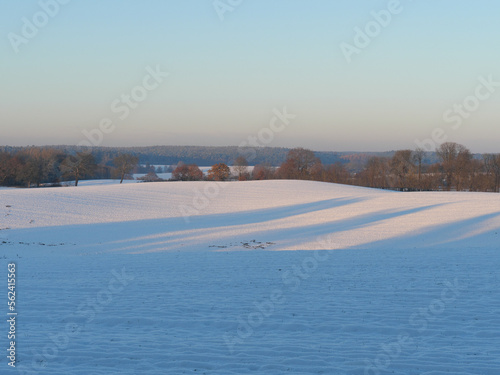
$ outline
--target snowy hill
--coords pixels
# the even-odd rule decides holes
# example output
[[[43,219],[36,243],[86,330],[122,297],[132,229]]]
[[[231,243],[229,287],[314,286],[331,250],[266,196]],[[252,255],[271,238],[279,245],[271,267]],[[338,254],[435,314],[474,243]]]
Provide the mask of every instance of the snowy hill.
[[[122,249],[116,242],[139,241],[139,245],[127,244],[131,248],[121,250],[135,252],[188,249],[193,250],[208,249],[210,245],[227,246],[234,241],[255,239],[262,242],[273,242],[272,250],[302,250],[388,247],[409,248],[447,247],[452,248],[496,247],[499,241],[498,230],[500,226],[500,196],[487,193],[445,193],[441,192],[401,193],[341,185],[302,181],[256,181],[218,183],[196,182],[170,182],[166,183],[87,186],[33,190],[4,190],[1,194],[5,218],[3,226],[9,227],[8,236],[13,241],[49,242],[53,239],[70,237],[79,247],[103,243],[102,251]],[[332,241],[327,245],[318,243],[318,236],[330,235]],[[160,236],[153,241],[150,236]]]
[[[20,374],[186,374],[383,374],[498,374],[500,370],[499,275],[500,195],[484,193],[402,193],[324,183],[284,180],[215,183],[195,182],[134,183],[42,189],[6,189],[0,191],[0,259],[5,273],[9,262],[16,262],[18,322],[16,364]],[[2,373],[16,373],[4,363]]]

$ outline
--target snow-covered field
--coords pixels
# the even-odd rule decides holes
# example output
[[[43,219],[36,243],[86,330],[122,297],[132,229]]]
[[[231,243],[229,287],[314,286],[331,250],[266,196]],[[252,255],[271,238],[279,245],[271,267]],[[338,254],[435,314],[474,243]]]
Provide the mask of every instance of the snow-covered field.
[[[49,374],[344,374],[500,374],[500,291],[499,268],[500,195],[484,193],[401,193],[306,181],[180,182],[84,185],[77,187],[37,189],[6,189],[0,191],[0,264],[4,281],[4,354],[9,348],[7,314],[7,263],[16,263],[16,370],[8,366],[5,356],[0,373]]]

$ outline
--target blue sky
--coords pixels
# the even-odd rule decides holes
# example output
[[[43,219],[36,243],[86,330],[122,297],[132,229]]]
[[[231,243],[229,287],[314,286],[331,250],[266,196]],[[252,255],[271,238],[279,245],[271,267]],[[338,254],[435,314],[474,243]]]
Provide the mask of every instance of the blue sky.
[[[268,127],[274,110],[286,108],[297,117],[264,145],[291,147],[300,146],[318,150],[338,150],[380,151],[416,147],[416,140],[423,142],[440,133],[440,138],[465,144],[474,152],[500,152],[500,86],[480,89],[481,99],[473,99],[483,79],[500,82],[500,2],[493,0],[403,0],[399,1],[307,0],[219,0],[229,10],[220,17],[212,0],[158,0],[16,1],[0,0],[0,145],[76,144],[86,139],[85,132],[94,134],[103,118],[113,121],[113,128],[95,141],[100,145],[237,145]],[[148,67],[170,73],[122,118],[112,109],[123,105],[122,96],[141,91]],[[365,47],[355,43],[356,30],[373,33]],[[449,113],[455,104],[462,104],[468,99],[468,111]],[[347,44],[359,51],[347,58],[341,47]],[[26,22],[34,24],[36,35],[32,36]],[[442,117],[448,112],[448,122]]]

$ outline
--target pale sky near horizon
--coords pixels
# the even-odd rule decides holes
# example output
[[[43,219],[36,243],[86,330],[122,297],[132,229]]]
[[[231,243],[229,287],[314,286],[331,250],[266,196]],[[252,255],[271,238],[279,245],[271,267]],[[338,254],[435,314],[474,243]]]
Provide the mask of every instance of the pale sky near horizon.
[[[439,138],[464,144],[474,152],[500,152],[500,118],[498,111],[500,100],[500,2],[493,0],[400,0],[379,1],[375,0],[242,0],[218,0],[229,9],[220,18],[212,0],[92,0],[84,1],[30,0],[16,1],[0,0],[0,145],[77,144],[86,139],[85,131],[95,135],[102,119],[111,119],[113,129],[94,142],[104,146],[187,145],[238,145],[249,137],[268,134],[274,108],[297,115],[283,131],[273,133],[272,141],[257,142],[262,145],[284,147],[305,147],[320,151],[382,151],[417,147],[415,140],[425,141],[438,133]],[[148,67],[170,73],[158,83],[148,77]],[[348,60],[343,52],[348,44],[358,49]],[[122,96],[133,93],[142,101],[126,103]],[[455,104],[466,104],[460,112],[452,113]],[[363,41],[356,30],[373,35]],[[485,88],[484,80],[494,82]]]

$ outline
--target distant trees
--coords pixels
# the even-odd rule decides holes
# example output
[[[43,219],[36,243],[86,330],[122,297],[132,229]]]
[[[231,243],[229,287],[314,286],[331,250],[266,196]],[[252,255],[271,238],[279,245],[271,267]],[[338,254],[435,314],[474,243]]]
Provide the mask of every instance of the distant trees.
[[[23,150],[14,155],[4,152],[0,153],[0,185],[23,185],[29,187],[33,185],[39,186],[43,183],[47,182],[56,183],[61,177],[60,167],[61,160],[65,157],[59,152],[52,149],[46,149],[34,147],[30,147]]]
[[[203,179],[203,173],[196,164],[191,164],[187,165],[181,162],[180,162],[172,173],[172,179],[180,181],[197,181]]]
[[[495,191],[491,187],[489,181],[489,177],[485,171],[485,166],[484,161],[479,159],[475,159],[471,153],[471,159],[469,162],[469,166],[467,170],[468,175],[464,176],[465,178],[465,182],[463,186],[458,190],[481,191]]]
[[[176,167],[173,171],[172,174],[172,178],[173,180],[186,181],[188,180],[188,173],[189,173],[188,169],[188,165],[182,162],[179,162]]]
[[[8,180],[11,176],[11,169],[9,164],[10,164],[12,159],[10,154],[9,154],[5,152],[0,152],[0,185],[5,185]]]
[[[14,186],[27,185],[22,179],[24,173],[23,171],[25,163],[25,160],[20,157],[20,155],[12,155],[5,152],[0,155],[0,184],[4,186]]]
[[[325,166],[324,167],[323,177],[322,181],[334,183],[349,184],[351,177],[349,172],[344,165],[339,162]]]
[[[270,165],[266,164],[259,164],[254,166],[251,177],[255,180],[266,180],[274,178],[274,170]]]
[[[390,186],[389,181],[389,159],[382,157],[372,156],[368,161],[364,170],[358,174],[358,184],[365,186],[377,188],[385,188]]]
[[[396,183],[398,188],[404,188],[409,186],[409,182],[408,180],[410,173],[412,173],[414,169],[414,166],[412,162],[412,151],[407,149],[408,150],[400,150],[396,151],[393,157],[391,158],[390,163],[391,172],[393,173],[396,179]]]
[[[477,177],[481,172],[482,166],[480,162],[473,160],[473,156],[469,150],[463,145],[457,145],[458,153],[456,159],[456,168],[455,187],[457,191],[466,190],[474,190],[475,177]]]
[[[19,157],[23,165],[23,166],[17,173],[17,177],[20,182],[29,187],[33,184],[39,187],[43,179],[44,169],[44,165],[41,154],[40,150],[34,148],[30,148],[24,152],[19,155]]]
[[[208,171],[207,176],[209,180],[221,181],[225,181],[229,179],[230,175],[230,169],[226,164],[222,163],[217,163],[219,164],[216,164]]]
[[[422,172],[422,168],[423,160],[425,155],[425,151],[421,148],[419,147],[413,152],[412,157],[413,161],[417,168],[418,174],[417,187],[420,191],[422,188],[422,177],[421,179]]]
[[[241,181],[249,179],[248,167],[248,163],[245,157],[241,156],[238,156],[234,163],[234,170],[239,181]]]
[[[338,183],[347,184],[352,183],[352,178],[351,174],[341,162],[337,162],[333,164],[323,165],[320,160],[313,151],[301,148],[291,149],[287,156],[287,160],[275,171],[275,178],[286,179],[300,179]],[[254,170],[254,180],[256,173],[257,165]]]
[[[449,191],[453,184],[457,183],[457,189],[459,189],[463,180],[464,174],[468,166],[468,162],[471,160],[470,151],[465,146],[452,142],[447,142],[440,145],[436,150],[436,152],[441,161],[442,169],[444,173],[445,188]]]
[[[445,179],[446,189],[449,190],[451,189],[452,181],[454,177],[456,165],[455,164],[458,153],[456,143],[447,142],[440,145],[436,151],[437,154],[441,161],[441,167],[445,175]]]
[[[287,159],[280,167],[277,172],[278,178],[289,179],[311,179],[313,169],[316,165],[315,171],[317,172],[320,170],[321,162],[315,155],[313,151],[302,148],[294,148],[288,152]]]
[[[231,178],[260,180],[269,179],[299,179],[403,190],[443,190],[500,192],[500,154],[473,155],[465,146],[450,141],[439,146],[435,153],[425,152],[421,149],[411,150],[398,150],[393,152],[372,154],[368,153],[357,153],[345,158],[339,156],[334,164],[323,164],[313,151],[301,148],[289,150],[283,163],[277,168],[270,163],[256,164],[250,174],[247,161],[242,157],[235,159],[232,169],[234,176],[230,175],[231,169],[224,163],[215,164],[208,172],[207,180],[225,181]],[[154,172],[172,171],[172,180],[192,181],[204,179],[203,174],[196,164],[179,163],[174,170],[167,166],[160,168],[149,163],[138,165],[139,158],[127,153],[118,154],[101,147],[86,153],[69,153],[62,147],[33,147],[15,148],[0,145],[0,186],[56,186],[66,180],[74,180],[76,186],[82,178],[98,179],[103,178],[120,177],[120,184],[130,172],[145,174],[151,172],[144,180],[153,181],[161,180]]]
[[[66,157],[61,164],[61,168],[64,176],[74,178],[75,182],[75,186],[77,186],[80,179],[84,177],[93,173],[96,167],[95,159],[93,155],[89,153],[84,152],[80,152],[75,155],[71,155]]]
[[[490,179],[489,186],[492,190],[496,192],[500,192],[500,154],[487,154],[483,156],[483,158],[485,167],[485,171],[487,175],[488,175]]]
[[[122,183],[126,175],[130,174],[134,167],[138,165],[139,159],[138,157],[131,154],[121,154],[113,159],[113,163],[116,168],[118,175],[120,178],[120,184]]]
[[[156,171],[155,167],[148,162],[144,165],[140,165],[142,164],[136,165],[137,166],[133,169],[133,173],[146,174],[152,171],[156,173]]]
[[[163,181],[156,173],[154,170],[149,171],[146,175],[139,178],[137,179],[146,182],[156,182]]]

